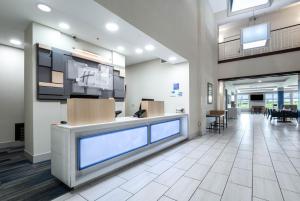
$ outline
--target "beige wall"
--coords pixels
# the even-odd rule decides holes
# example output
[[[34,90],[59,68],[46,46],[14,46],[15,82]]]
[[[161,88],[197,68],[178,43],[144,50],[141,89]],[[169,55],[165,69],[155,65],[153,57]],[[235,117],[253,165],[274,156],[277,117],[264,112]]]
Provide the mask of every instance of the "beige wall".
[[[251,59],[243,60],[232,62],[220,64],[218,66],[218,78],[226,78],[239,77],[255,75],[268,74],[284,72],[296,71],[300,71],[300,51],[295,52],[280,54],[269,56],[262,57]]]
[[[207,106],[206,101],[206,81],[214,82],[215,92],[217,84],[216,80],[217,76],[216,70],[217,54],[217,36],[216,32],[217,28],[214,20],[214,16],[209,5],[208,0],[150,0],[96,0],[99,3],[153,38],[187,59],[189,63],[189,93],[190,135],[193,137],[205,132],[205,115],[206,111],[216,106],[216,104]]]
[[[15,140],[15,123],[24,123],[24,86],[23,88],[24,80],[24,54],[22,50],[6,46],[0,45],[0,71],[1,69],[0,78],[0,143],[11,142]]]
[[[142,98],[149,98],[165,102],[165,113],[175,113],[177,108],[183,108],[187,111],[189,111],[189,63],[183,63],[174,65],[167,63],[162,63],[159,59],[151,61],[142,63],[126,67],[126,115],[131,116],[138,110]],[[183,92],[183,96],[172,97],[171,92],[173,88],[173,83],[179,83],[180,91]]]
[[[299,5],[286,8],[283,8],[273,12],[256,16],[256,19],[255,24],[265,23],[266,22],[270,22],[271,28],[271,30],[273,30],[290,26],[300,23],[300,3]],[[241,27],[246,27],[252,24],[253,24],[253,22],[249,23],[249,18],[244,18],[246,19],[236,21],[231,23],[228,23],[219,27],[220,33],[221,36],[225,38],[225,42],[227,40],[231,40],[237,38],[239,38],[240,32]]]

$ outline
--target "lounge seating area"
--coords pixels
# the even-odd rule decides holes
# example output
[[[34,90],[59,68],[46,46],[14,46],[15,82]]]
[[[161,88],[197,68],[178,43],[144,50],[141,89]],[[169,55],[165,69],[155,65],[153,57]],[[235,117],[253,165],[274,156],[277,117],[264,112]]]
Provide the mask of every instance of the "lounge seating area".
[[[271,121],[275,119],[280,122],[286,123],[284,122],[289,122],[292,120],[296,120],[298,123],[298,113],[297,106],[295,105],[287,105],[282,109],[266,109],[265,114],[266,117]]]

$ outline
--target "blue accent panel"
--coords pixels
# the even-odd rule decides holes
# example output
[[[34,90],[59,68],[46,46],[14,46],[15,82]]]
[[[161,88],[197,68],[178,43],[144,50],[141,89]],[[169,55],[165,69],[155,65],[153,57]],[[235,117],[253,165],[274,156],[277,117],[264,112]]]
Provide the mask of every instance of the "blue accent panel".
[[[150,141],[152,143],[159,141],[172,136],[176,135],[180,133],[180,120],[172,120],[174,121],[170,121],[156,124],[152,124],[150,127],[151,136]]]
[[[284,104],[284,91],[278,91],[278,108],[281,109],[283,108]]]
[[[112,131],[114,132],[95,134],[96,135],[80,138],[78,140],[78,168],[81,170],[122,155],[140,148],[148,145],[148,126],[141,127],[135,128],[130,128],[126,130]]]

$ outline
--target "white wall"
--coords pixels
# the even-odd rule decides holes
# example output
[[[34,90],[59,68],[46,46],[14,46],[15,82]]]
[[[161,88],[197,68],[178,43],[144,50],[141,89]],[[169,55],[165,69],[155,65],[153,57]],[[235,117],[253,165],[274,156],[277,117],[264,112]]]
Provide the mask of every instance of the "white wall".
[[[6,142],[10,142],[14,141],[15,137],[15,123],[24,123],[24,55],[23,50],[18,49],[6,46],[0,45],[0,102],[0,143]]]
[[[201,133],[205,132],[205,114],[207,110],[216,106],[216,104],[207,106],[206,101],[206,87],[207,81],[214,83],[215,91],[217,90],[216,69],[217,63],[217,29],[212,11],[207,0],[150,0],[95,0],[99,3],[153,38],[182,56],[188,60],[189,64],[189,89],[190,99],[189,97],[190,136],[193,137]]]
[[[44,161],[50,159],[50,124],[57,123],[63,120],[67,121],[67,107],[65,101],[41,101],[37,100],[36,83],[36,56],[35,45],[39,43],[53,47],[69,51],[74,47],[94,52],[107,58],[112,57],[112,52],[81,40],[75,40],[71,37],[67,35],[61,34],[57,31],[51,28],[39,24],[33,23],[27,29],[25,33],[25,40],[26,44],[25,49],[25,117],[25,151],[30,159],[34,162]],[[124,108],[125,103],[118,103],[117,108]]]
[[[133,115],[139,108],[140,102],[142,98],[152,98],[159,101],[165,101],[165,113],[175,113],[177,108],[185,108],[186,111],[189,111],[189,67],[188,63],[185,63],[174,65],[166,63],[161,63],[159,59],[147,62],[138,64],[126,67],[126,88],[127,92],[126,97],[126,115],[129,116]],[[171,92],[173,88],[173,83],[179,83],[180,89],[183,93],[183,97],[171,97]]]

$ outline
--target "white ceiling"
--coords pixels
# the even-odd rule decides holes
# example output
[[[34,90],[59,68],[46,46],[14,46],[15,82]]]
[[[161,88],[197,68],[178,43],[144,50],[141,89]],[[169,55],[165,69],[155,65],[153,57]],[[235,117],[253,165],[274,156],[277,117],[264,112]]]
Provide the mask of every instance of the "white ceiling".
[[[8,0],[0,0],[0,43],[9,45],[9,39],[16,38],[23,40],[24,36],[24,31],[29,24],[33,21],[59,30],[64,33],[77,36],[78,38],[114,51],[120,45],[125,47],[126,49],[123,53],[126,57],[126,64],[129,65],[158,58],[166,60],[171,56],[175,56],[179,59],[175,62],[177,63],[185,61],[185,59],[153,39],[125,21],[112,13],[97,3],[93,0]],[[155,51],[151,52],[144,51],[144,54],[137,56],[134,50],[137,48],[144,48],[146,44],[151,44],[156,47]],[[114,22],[118,24],[120,28],[117,33],[110,33],[105,28],[105,24],[108,22]],[[50,5],[52,9],[52,13],[44,13],[37,9],[36,5],[41,2]],[[62,30],[58,27],[59,22],[67,22],[71,27],[68,31]]]
[[[287,90],[297,90],[298,84],[298,76],[296,75],[288,75],[290,76],[268,77],[252,79],[245,79],[230,81],[226,81],[225,84],[226,88],[232,91],[239,91],[239,93],[263,92],[271,92],[275,90],[280,87],[284,87]]]
[[[252,11],[228,17],[227,14],[227,0],[209,0],[211,8],[215,14],[216,20],[218,25],[220,25],[239,20],[251,17],[253,14],[253,12]],[[271,7],[257,10],[255,11],[255,15],[259,15],[264,13],[271,12],[278,9],[293,3],[298,2],[300,1],[298,0],[271,0],[273,1]]]

